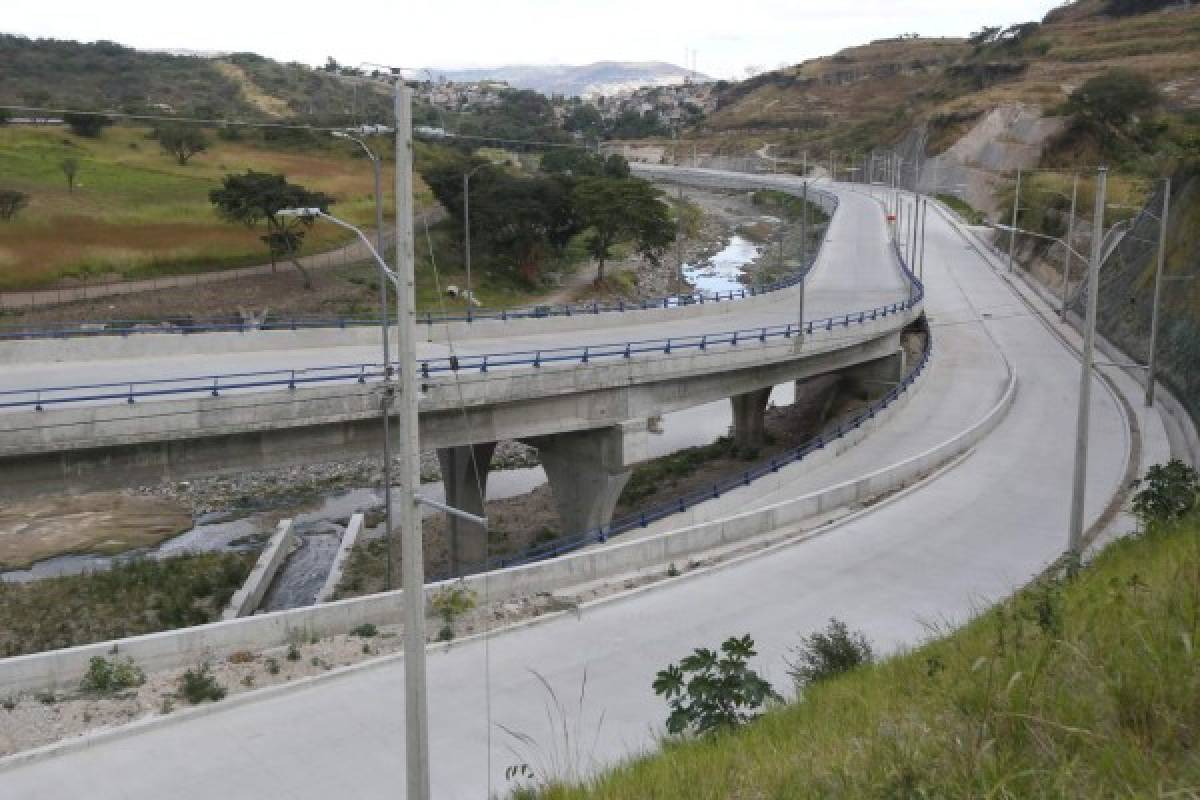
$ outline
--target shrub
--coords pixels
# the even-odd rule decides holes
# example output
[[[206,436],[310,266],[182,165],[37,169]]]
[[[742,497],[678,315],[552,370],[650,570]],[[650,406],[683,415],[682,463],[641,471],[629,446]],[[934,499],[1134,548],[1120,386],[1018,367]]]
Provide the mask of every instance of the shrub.
[[[102,132],[104,128],[112,124],[112,120],[108,117],[101,114],[68,112],[62,115],[63,120],[75,135],[88,138],[98,138]]]
[[[667,721],[667,729],[672,735],[690,731],[698,734],[735,727],[757,717],[759,709],[769,700],[781,699],[768,683],[747,666],[749,659],[756,655],[752,638],[747,635],[740,638],[731,637],[722,644],[719,653],[706,648],[699,648],[680,662],[658,672],[652,686],[654,692],[667,700],[670,711]]]
[[[224,698],[226,694],[226,689],[220,685],[212,674],[210,664],[206,662],[195,669],[188,669],[180,679],[180,688],[183,695],[191,704],[196,705],[206,701],[216,702]]]
[[[439,641],[448,641],[454,638],[455,632],[454,628],[457,618],[476,607],[477,593],[461,584],[453,587],[444,587],[436,592],[431,601],[432,608],[442,620],[443,625],[438,635]]]
[[[145,681],[145,673],[130,658],[110,660],[97,655],[90,660],[88,669],[81,681],[81,689],[88,692],[108,693],[142,685]]]
[[[297,644],[292,643],[288,645],[286,655],[287,660],[292,661],[299,661],[301,657],[301,653]]]
[[[277,675],[281,670],[278,660],[272,657],[268,657],[264,662],[265,667],[269,675]]]
[[[1120,126],[1127,122],[1135,113],[1153,108],[1160,102],[1161,97],[1156,87],[1144,74],[1125,68],[1112,68],[1088,80],[1071,94],[1067,102],[1067,110],[1078,118],[1092,119],[1105,124]]]
[[[363,638],[371,638],[378,635],[378,628],[373,624],[367,622],[356,627],[350,631],[351,635]]]
[[[1138,480],[1135,485],[1141,487],[1133,498],[1132,510],[1144,525],[1178,519],[1196,507],[1200,489],[1200,477],[1195,469],[1177,459],[1173,459],[1165,465],[1155,465],[1149,468],[1144,478]]]
[[[794,650],[794,660],[788,661],[789,673],[799,690],[806,685],[833,677],[873,662],[873,652],[865,636],[860,632],[850,632],[845,624],[836,618],[831,620],[825,631],[815,633],[803,639],[801,645]]]
[[[19,212],[28,205],[29,197],[26,193],[15,190],[0,190],[0,220],[7,221],[14,219]]]

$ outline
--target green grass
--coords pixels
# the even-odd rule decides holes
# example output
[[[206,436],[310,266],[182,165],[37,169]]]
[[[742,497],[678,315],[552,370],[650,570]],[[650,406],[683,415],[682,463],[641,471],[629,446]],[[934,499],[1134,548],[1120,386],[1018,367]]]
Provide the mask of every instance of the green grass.
[[[110,127],[97,139],[80,138],[59,127],[1,126],[0,131],[0,187],[28,192],[31,204],[13,221],[0,224],[0,290],[44,287],[66,278],[82,278],[104,274],[121,279],[200,271],[269,262],[267,252],[259,237],[263,232],[220,221],[207,198],[210,190],[219,186],[224,175],[249,169],[286,174],[290,181],[333,195],[335,214],[355,224],[372,225],[374,218],[373,182],[369,165],[349,149],[332,145],[301,148],[249,140],[229,142],[210,136],[210,148],[179,167],[141,127]],[[349,240],[345,231],[332,225],[317,225],[308,233],[302,253],[320,252]],[[68,157],[79,161],[76,189],[69,191],[60,164]],[[418,206],[427,207],[431,201],[423,185],[418,185]]]
[[[960,198],[951,194],[939,193],[935,196],[942,203],[956,212],[965,219],[969,225],[978,225],[983,224],[986,220],[984,213],[976,209]]]
[[[1072,582],[1035,584],[957,631],[916,650],[809,688],[801,701],[777,709],[739,732],[668,745],[660,752],[606,774],[587,787],[552,788],[538,795],[545,798],[897,798],[1064,798],[1195,797],[1200,786],[1200,651],[1200,517],[1195,517],[1112,545]]]
[[[118,564],[109,571],[47,579],[23,584],[0,582],[0,657],[8,657],[215,621],[234,592],[243,584],[256,555],[245,553],[185,555],[160,561],[143,559]]]

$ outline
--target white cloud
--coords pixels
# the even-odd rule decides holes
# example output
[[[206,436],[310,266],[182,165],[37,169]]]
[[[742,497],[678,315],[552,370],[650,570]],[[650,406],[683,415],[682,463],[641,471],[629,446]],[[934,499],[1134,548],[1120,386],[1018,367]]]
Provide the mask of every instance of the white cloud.
[[[1054,0],[915,0],[908,2],[857,0],[853,3],[786,2],[782,0],[659,2],[643,0],[514,0],[504,3],[475,0],[357,0],[351,4],[297,0],[262,3],[228,0],[211,0],[178,13],[161,3],[144,0],[59,0],[54,3],[6,3],[3,25],[7,33],[85,40],[108,39],[144,49],[249,50],[275,58],[317,64],[330,55],[347,64],[367,61],[410,66],[474,66],[513,63],[586,63],[598,60],[658,60],[683,63],[687,49],[698,50],[697,69],[719,77],[739,76],[747,64],[771,66],[792,63],[874,39],[912,31],[930,35],[964,35],[986,24],[1008,24],[1037,19],[1059,3]]]

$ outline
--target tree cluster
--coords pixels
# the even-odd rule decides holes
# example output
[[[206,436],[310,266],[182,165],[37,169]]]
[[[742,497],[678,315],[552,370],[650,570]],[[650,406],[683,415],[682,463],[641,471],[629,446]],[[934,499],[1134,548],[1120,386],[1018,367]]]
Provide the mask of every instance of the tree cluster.
[[[628,165],[619,155],[605,159],[578,149],[563,148],[543,155],[541,174],[521,175],[448,149],[441,149],[422,166],[422,176],[440,202],[461,225],[464,218],[464,175],[471,173],[468,202],[473,253],[486,268],[511,271],[528,282],[535,284],[550,257],[560,257],[573,237],[586,231],[588,252],[598,261],[598,280],[604,277],[604,265],[617,241],[632,240],[638,253],[654,261],[674,239],[674,224],[660,193],[646,182],[630,176]]]

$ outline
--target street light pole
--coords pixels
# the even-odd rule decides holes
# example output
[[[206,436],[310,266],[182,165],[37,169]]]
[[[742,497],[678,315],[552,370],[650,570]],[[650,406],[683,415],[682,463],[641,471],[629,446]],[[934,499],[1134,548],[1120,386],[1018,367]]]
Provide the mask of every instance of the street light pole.
[[[385,391],[381,399],[381,416],[383,443],[382,464],[383,492],[385,523],[385,540],[387,544],[385,563],[385,588],[390,591],[393,587],[393,566],[392,547],[394,526],[391,494],[392,482],[392,469],[390,423],[392,396]],[[386,251],[383,224],[383,209],[381,163],[379,158],[364,141],[347,132],[335,131],[332,136],[356,142],[372,163],[374,179],[376,234],[376,249],[381,259]],[[380,279],[380,306],[382,341],[382,352],[385,378],[390,380],[392,373],[392,364],[390,356],[388,299],[387,279]]]
[[[1017,174],[1012,216],[1008,258],[1008,270],[1011,274],[1014,265],[1016,233],[1018,222],[1019,201],[1022,176],[1022,171],[1018,169]]]
[[[1069,218],[1064,259],[1064,269],[1062,287],[1061,321],[1066,322],[1067,314],[1069,287],[1069,275],[1073,250],[1071,244],[1073,235],[1076,211],[1079,175],[1075,172],[1073,180],[1070,214]]]
[[[1162,212],[1160,220],[1159,244],[1153,298],[1153,304],[1148,365],[1145,393],[1145,407],[1152,407],[1154,402],[1157,361],[1157,342],[1160,318],[1161,289],[1165,264],[1167,237],[1167,230],[1170,208],[1171,178],[1165,178]]]
[[[472,265],[472,258],[470,234],[469,205],[469,181],[471,176],[480,169],[489,165],[485,163],[478,165],[463,175],[464,232],[464,247],[466,278],[466,292],[465,297],[467,305],[467,317],[470,322],[474,298],[472,291],[472,279],[471,275]]]
[[[1102,253],[1103,230],[1106,198],[1107,167],[1100,167],[1097,172],[1091,256],[1088,275],[1086,319],[1082,355],[1073,482],[1068,537],[1069,569],[1076,569],[1082,557],[1086,487],[1091,388],[1098,299],[1098,278]]]
[[[798,343],[803,343],[804,337],[804,315],[805,295],[808,261],[808,180],[804,181],[802,193],[802,219],[801,224],[802,242],[799,285],[798,314]]]

